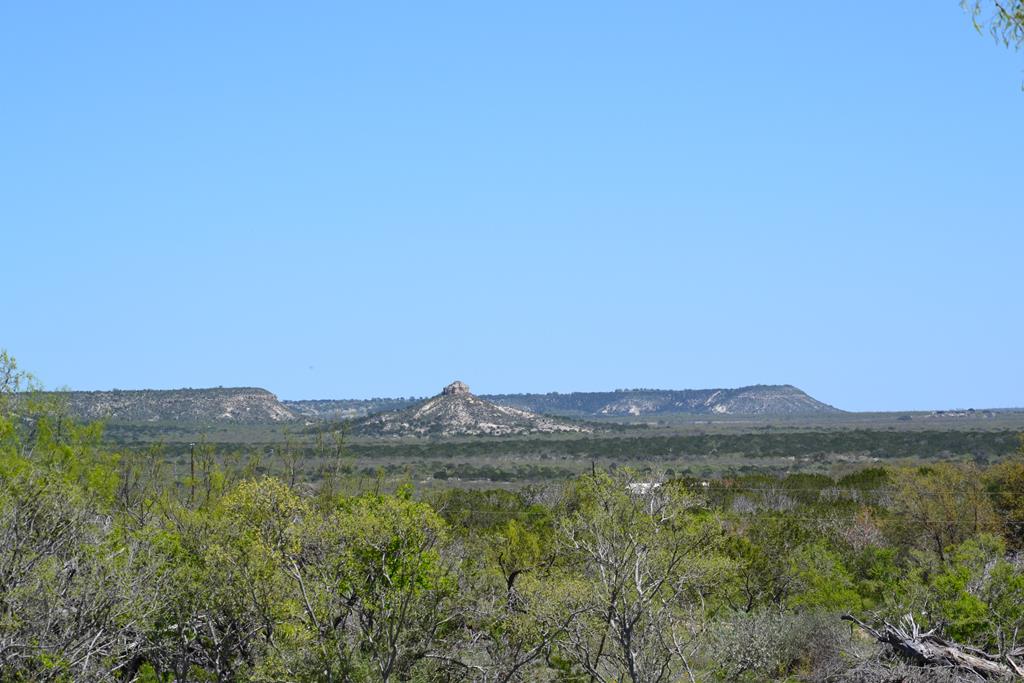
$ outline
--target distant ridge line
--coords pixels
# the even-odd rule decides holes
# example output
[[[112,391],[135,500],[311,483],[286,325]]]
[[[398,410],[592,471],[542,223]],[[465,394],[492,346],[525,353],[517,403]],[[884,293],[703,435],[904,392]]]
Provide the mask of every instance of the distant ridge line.
[[[268,390],[257,387],[217,387],[198,389],[146,389],[45,392],[66,399],[69,413],[83,419],[107,419],[126,422],[178,421],[183,422],[278,422],[298,420],[356,419],[379,413],[407,408],[423,399],[411,398],[280,400]],[[843,412],[810,396],[796,387],[788,385],[753,385],[735,388],[669,390],[663,389],[619,389],[601,392],[537,393],[479,395],[481,399],[500,406],[541,414],[581,419],[622,418],[679,414],[716,416],[790,416],[839,414]]]
[[[480,394],[480,398],[496,404],[537,413],[579,418],[624,417],[671,414],[772,416],[837,414],[843,411],[815,399],[796,387],[788,385],[753,385],[731,389],[726,388],[673,390],[657,389],[621,389],[593,392],[498,394]],[[327,416],[356,418],[382,411],[406,408],[418,400],[411,399],[329,399],[283,402],[293,411],[308,418],[315,418]]]

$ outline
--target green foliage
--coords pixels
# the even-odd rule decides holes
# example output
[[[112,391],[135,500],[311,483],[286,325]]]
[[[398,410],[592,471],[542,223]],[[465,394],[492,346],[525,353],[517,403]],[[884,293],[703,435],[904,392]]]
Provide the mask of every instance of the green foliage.
[[[798,610],[810,608],[834,613],[862,607],[853,577],[846,567],[840,555],[828,547],[827,543],[823,538],[811,543],[803,545],[790,558],[792,574],[796,580],[797,587],[789,601],[789,606]]]
[[[732,455],[752,459],[755,464],[766,459],[794,457],[811,460],[837,454],[868,456],[885,460],[901,458],[935,459],[961,456],[995,458],[1012,454],[1018,448],[1017,429],[978,429],[965,427],[956,429],[893,430],[880,428],[808,429],[789,431],[750,431],[716,434],[671,434],[638,432],[629,436],[607,435],[565,438],[472,439],[437,441],[417,440],[399,443],[372,441],[350,444],[348,448],[354,456],[369,461],[378,461],[389,458],[443,460],[472,472],[484,457],[501,458],[505,456],[562,458],[589,463],[593,460],[635,461],[640,453],[654,462],[702,457],[712,452],[722,457]]]
[[[734,564],[729,593],[729,604],[734,609],[748,613],[762,607],[782,608],[789,603],[798,585],[792,561],[795,552],[812,537],[801,520],[778,514],[764,514],[750,519],[749,523],[737,525],[736,532],[727,539],[726,548]]]
[[[1000,523],[999,517],[985,488],[982,475],[974,466],[958,466],[947,463],[938,463],[932,466],[915,470],[901,469],[893,474],[895,489],[889,528],[892,537],[902,546],[932,549],[943,561],[948,548],[982,532],[998,530]]]
[[[1009,48],[1018,49],[1024,44],[1024,3],[1019,0],[1009,0],[1004,2],[975,0],[961,0],[961,5],[970,15],[975,28],[980,32],[987,31],[999,43]]]
[[[1024,567],[1019,558],[1023,471],[1018,458],[983,468],[942,463],[916,468],[871,468],[834,480],[823,475],[737,476],[708,482],[695,478],[671,479],[621,468],[594,471],[559,485],[508,491],[449,490],[422,496],[406,482],[394,492],[355,492],[342,475],[318,490],[290,477],[258,476],[252,461],[197,443],[191,468],[175,477],[164,448],[112,452],[101,440],[102,425],[77,425],[56,406],[8,400],[0,414],[0,681],[402,681],[475,680],[504,681],[833,680],[857,666],[846,654],[866,647],[839,627],[838,615],[847,611],[894,619],[906,614],[962,643],[1007,658],[1024,644]],[[0,385],[22,382],[10,358],[0,354]]]
[[[1024,568],[1018,563],[1007,559],[1004,541],[996,536],[984,534],[963,542],[952,554],[950,562],[934,580],[938,615],[947,625],[948,632],[952,637],[965,642],[975,643],[981,648],[1002,653],[1013,651],[1020,641],[1019,633],[1024,627]]]
[[[1021,435],[1021,445],[1016,455],[1003,461],[988,469],[985,474],[986,492],[989,496],[1003,523],[1003,529],[1009,542],[1014,549],[1024,549],[1024,435]]]

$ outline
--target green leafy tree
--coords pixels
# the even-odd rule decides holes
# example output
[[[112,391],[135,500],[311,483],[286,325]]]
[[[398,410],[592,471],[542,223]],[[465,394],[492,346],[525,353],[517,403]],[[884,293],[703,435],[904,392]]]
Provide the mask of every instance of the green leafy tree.
[[[446,525],[428,504],[411,500],[408,490],[393,496],[375,494],[339,500],[336,509],[305,526],[302,550],[290,559],[290,574],[301,596],[304,628],[311,634],[312,643],[305,665],[327,680],[391,680],[407,678],[413,671],[451,664],[443,643],[458,613],[452,606],[456,583],[445,552],[448,536]]]
[[[1020,446],[1015,456],[1006,459],[987,470],[985,476],[987,491],[1000,518],[1004,533],[1011,546],[1017,550],[1024,549],[1024,433],[1020,437]]]
[[[1020,645],[1024,643],[1024,570],[1018,564],[1007,559],[1005,545],[998,537],[985,534],[966,541],[955,549],[948,567],[934,581],[937,615],[946,625],[946,630],[953,638],[1001,655],[1016,654]]]
[[[215,506],[191,510],[174,501],[169,502],[166,528],[154,536],[168,570],[168,603],[152,636],[159,656],[153,658],[157,671],[171,673],[174,680],[186,680],[194,676],[208,676],[217,681],[231,681],[243,676],[255,678],[264,660],[275,655],[281,648],[291,647],[289,624],[295,619],[299,609],[286,569],[287,559],[300,550],[300,528],[308,507],[284,483],[272,478],[244,481],[220,498]]]
[[[947,549],[979,533],[997,530],[1000,524],[980,473],[975,466],[962,466],[949,463],[941,463],[926,468],[898,470],[894,476],[895,481],[889,526],[891,533],[901,546],[931,549],[942,562],[946,559]]]
[[[734,570],[730,575],[728,602],[733,609],[750,612],[765,606],[783,607],[800,586],[791,561],[794,554],[799,547],[810,540],[811,532],[795,517],[778,513],[752,515],[736,524],[736,532],[726,540],[726,548],[734,564]]]

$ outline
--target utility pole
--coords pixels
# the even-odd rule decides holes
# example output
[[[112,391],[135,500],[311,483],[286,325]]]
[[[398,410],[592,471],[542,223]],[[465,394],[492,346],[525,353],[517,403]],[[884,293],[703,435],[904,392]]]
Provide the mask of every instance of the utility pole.
[[[195,482],[195,463],[194,459],[195,447],[195,442],[190,443],[190,490],[188,506],[191,508],[194,498]]]

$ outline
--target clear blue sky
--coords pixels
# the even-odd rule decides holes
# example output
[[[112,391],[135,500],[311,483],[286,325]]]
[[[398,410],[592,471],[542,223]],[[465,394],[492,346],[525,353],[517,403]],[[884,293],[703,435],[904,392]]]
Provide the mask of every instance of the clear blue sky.
[[[6,3],[0,10],[0,254],[4,284],[0,343],[48,385],[80,389],[257,385],[289,398],[427,395],[458,377],[479,393],[733,386],[789,382],[838,407],[852,410],[1024,406],[1024,58],[975,33],[955,0],[896,3],[478,2],[317,3],[201,2]]]

